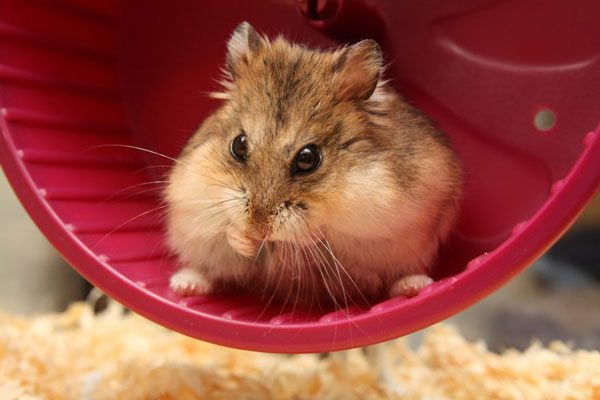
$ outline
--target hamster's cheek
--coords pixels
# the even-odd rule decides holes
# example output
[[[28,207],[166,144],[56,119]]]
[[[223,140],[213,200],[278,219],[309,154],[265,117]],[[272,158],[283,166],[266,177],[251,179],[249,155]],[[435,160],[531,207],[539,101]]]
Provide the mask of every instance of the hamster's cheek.
[[[389,170],[378,163],[374,163],[366,168],[355,168],[347,172],[338,186],[339,190],[330,193],[326,202],[327,224],[328,228],[348,235],[370,239],[392,237],[397,228],[398,221],[401,217],[402,203],[407,203],[398,189],[397,184]]]
[[[209,143],[199,147],[173,167],[166,193],[166,197],[168,205],[168,229],[171,236],[175,236],[179,240],[191,241],[200,238],[214,237],[223,233],[230,219],[231,210],[237,203],[229,200],[240,196],[233,188],[239,187],[232,176],[225,171],[220,169],[219,154],[215,152],[215,146]],[[239,208],[243,208],[240,201]]]

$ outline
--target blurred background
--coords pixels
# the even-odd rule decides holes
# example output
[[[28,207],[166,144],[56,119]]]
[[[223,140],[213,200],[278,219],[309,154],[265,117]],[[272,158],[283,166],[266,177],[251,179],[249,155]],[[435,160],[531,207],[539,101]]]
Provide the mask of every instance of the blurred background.
[[[509,347],[524,349],[535,339],[547,343],[556,339],[568,342],[579,348],[600,350],[600,195],[597,195],[572,228],[540,260],[501,289],[474,306],[452,318],[448,321],[457,326],[463,335],[471,340],[484,339],[490,349],[500,351]],[[64,310],[70,302],[85,298],[91,287],[69,266],[45,239],[23,209],[9,185],[4,175],[0,175],[0,310],[23,314]],[[413,336],[418,339],[419,333]]]

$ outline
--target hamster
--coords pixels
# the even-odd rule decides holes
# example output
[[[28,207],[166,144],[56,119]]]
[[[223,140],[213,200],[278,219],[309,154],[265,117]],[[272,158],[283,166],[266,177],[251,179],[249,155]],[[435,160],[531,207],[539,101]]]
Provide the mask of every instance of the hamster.
[[[440,246],[455,225],[461,196],[463,175],[460,162],[443,135],[430,120],[406,102],[383,77],[383,55],[376,41],[367,40],[331,51],[318,50],[291,43],[282,37],[270,39],[260,34],[245,21],[234,30],[228,42],[222,92],[211,94],[223,104],[201,124],[172,168],[165,194],[167,209],[167,241],[182,266],[170,278],[170,288],[180,296],[201,295],[226,290],[244,291],[295,304],[329,303],[338,306],[396,296],[413,296],[433,281],[428,275]]]

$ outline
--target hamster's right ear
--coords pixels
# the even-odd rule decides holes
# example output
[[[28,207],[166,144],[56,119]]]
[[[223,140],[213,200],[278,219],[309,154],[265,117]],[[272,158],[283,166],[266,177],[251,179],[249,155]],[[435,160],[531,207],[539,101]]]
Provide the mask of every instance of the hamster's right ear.
[[[248,22],[244,21],[237,26],[233,32],[227,44],[227,48],[228,52],[227,57],[227,64],[229,71],[235,79],[242,64],[247,64],[252,53],[256,53],[265,45],[264,40]]]
[[[336,98],[343,101],[362,100],[366,100],[372,95],[376,88],[382,72],[383,57],[379,45],[373,40],[367,39],[348,47],[341,55],[336,67],[339,70],[337,78]]]

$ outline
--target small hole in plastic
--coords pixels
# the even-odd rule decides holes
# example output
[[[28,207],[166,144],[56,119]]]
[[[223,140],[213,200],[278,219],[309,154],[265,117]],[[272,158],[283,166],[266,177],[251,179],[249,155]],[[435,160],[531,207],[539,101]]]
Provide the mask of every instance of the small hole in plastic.
[[[339,0],[299,0],[298,2],[300,10],[304,17],[312,21],[316,22],[326,20],[331,18],[337,13],[339,6]]]
[[[533,123],[537,130],[544,132],[551,130],[555,126],[556,122],[556,114],[552,110],[548,109],[541,109],[535,115]]]
[[[310,0],[307,2],[307,6],[308,16],[311,20],[318,21],[322,20],[322,19],[319,13],[318,6],[318,1],[316,0]]]

